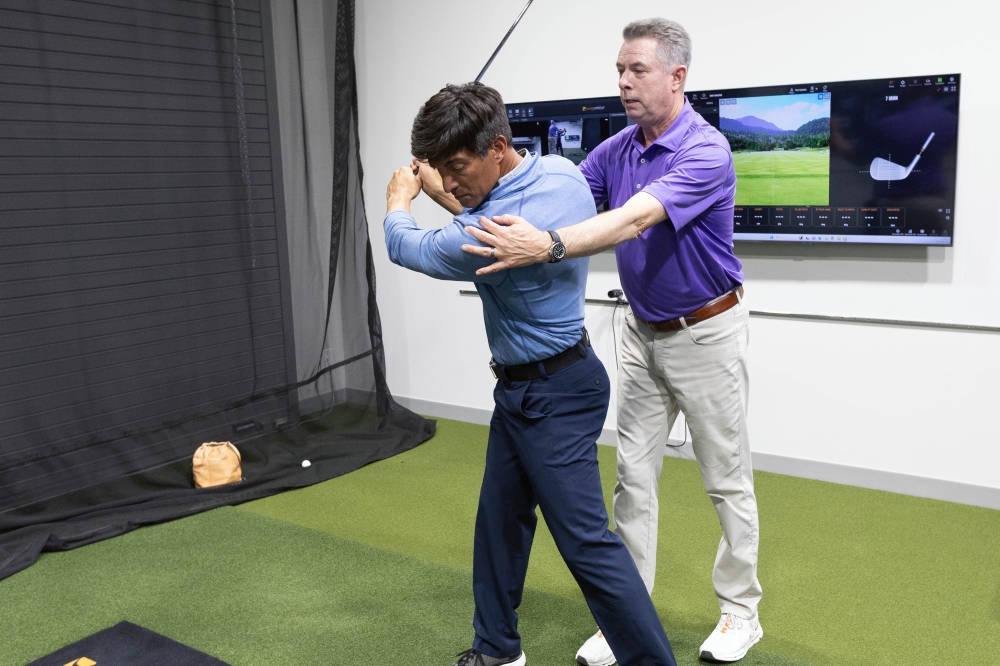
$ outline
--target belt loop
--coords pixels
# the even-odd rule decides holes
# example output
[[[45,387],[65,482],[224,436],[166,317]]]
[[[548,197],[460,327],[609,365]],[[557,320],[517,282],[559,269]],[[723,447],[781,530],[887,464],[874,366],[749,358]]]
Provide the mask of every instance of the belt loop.
[[[541,379],[546,380],[550,379],[546,371],[544,362],[540,361],[537,363],[541,377]]]
[[[686,317],[681,317],[676,320],[678,321],[680,325],[682,330],[687,330],[689,327]]]
[[[741,287],[739,287],[733,292],[736,296],[739,304],[742,304],[742,298],[740,293],[742,286],[741,284]]]

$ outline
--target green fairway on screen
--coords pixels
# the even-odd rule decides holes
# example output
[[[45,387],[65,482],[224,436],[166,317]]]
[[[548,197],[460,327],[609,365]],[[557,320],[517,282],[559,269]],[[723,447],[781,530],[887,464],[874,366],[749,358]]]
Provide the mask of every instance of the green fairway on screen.
[[[809,93],[757,97],[721,99],[719,103],[720,127],[732,149],[737,180],[736,205],[772,206],[777,205],[829,205],[829,161],[830,93]]]

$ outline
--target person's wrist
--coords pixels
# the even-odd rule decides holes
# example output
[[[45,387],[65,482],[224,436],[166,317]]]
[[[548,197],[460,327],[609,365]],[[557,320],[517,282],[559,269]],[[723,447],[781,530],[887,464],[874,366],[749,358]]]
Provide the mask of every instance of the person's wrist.
[[[539,246],[539,250],[536,254],[536,260],[539,262],[549,262],[551,258],[550,255],[550,249],[554,242],[548,231],[538,230]]]
[[[410,212],[410,200],[405,198],[398,197],[394,197],[387,200],[387,214],[395,210],[401,210],[406,212]]]

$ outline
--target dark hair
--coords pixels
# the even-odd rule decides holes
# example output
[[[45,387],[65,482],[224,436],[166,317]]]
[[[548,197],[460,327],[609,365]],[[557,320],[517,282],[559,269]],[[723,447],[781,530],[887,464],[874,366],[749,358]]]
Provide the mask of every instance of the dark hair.
[[[418,159],[440,163],[463,149],[485,158],[493,142],[500,136],[506,137],[508,145],[512,145],[512,136],[503,100],[497,91],[478,82],[457,85],[448,85],[433,96],[421,107],[413,123],[411,134],[411,154]]]

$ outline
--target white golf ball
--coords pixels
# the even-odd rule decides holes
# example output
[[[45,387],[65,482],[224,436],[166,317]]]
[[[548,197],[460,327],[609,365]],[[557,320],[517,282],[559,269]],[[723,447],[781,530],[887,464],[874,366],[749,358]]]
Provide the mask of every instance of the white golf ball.
[[[307,460],[303,460],[301,464],[303,468],[306,468],[311,466],[311,461]]]

